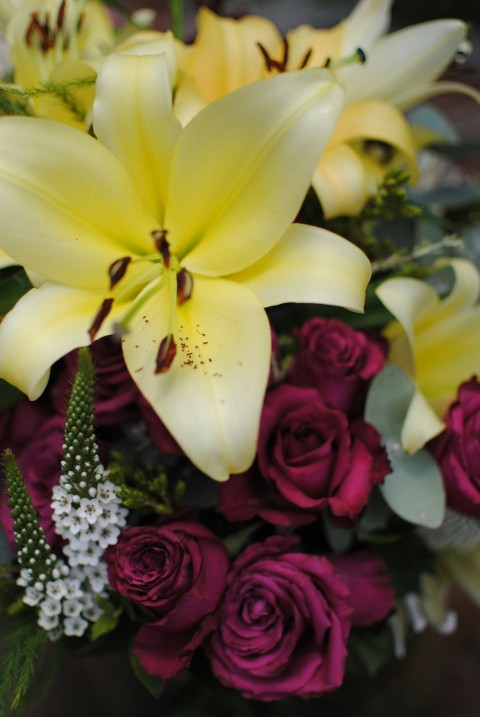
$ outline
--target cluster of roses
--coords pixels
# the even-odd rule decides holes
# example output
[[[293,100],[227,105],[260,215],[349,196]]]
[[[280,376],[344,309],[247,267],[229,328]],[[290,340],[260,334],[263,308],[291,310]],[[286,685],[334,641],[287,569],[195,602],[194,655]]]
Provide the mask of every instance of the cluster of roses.
[[[105,554],[111,588],[136,607],[141,626],[134,639],[133,650],[146,672],[167,680],[189,665],[197,648],[202,645],[218,680],[249,698],[272,700],[294,695],[307,698],[338,688],[343,680],[350,628],[367,627],[385,618],[393,610],[395,595],[383,558],[361,547],[347,556],[328,553],[320,536],[310,554],[304,551],[298,535],[272,535],[245,548],[232,563],[222,540],[198,519],[198,512],[183,511],[170,519],[124,529],[116,545],[110,547]],[[389,473],[389,463],[376,430],[361,418],[369,382],[383,367],[388,347],[379,335],[356,331],[337,320],[315,318],[306,322],[296,334],[298,348],[286,372],[272,371],[261,420],[256,461],[250,470],[221,485],[217,510],[232,522],[262,518],[262,538],[267,524],[293,529],[319,520],[320,510],[340,527],[353,525],[365,509],[372,490]],[[52,518],[52,488],[59,483],[64,421],[62,413],[65,390],[74,368],[74,355],[67,357],[47,399],[31,404],[23,401],[2,416],[2,442],[16,448],[30,493],[50,543],[59,545]],[[449,505],[463,514],[480,516],[480,492],[474,484],[478,462],[479,383],[473,379],[461,386],[458,397],[446,416],[447,429],[431,446],[445,477]],[[91,346],[97,369],[96,422],[108,439],[111,427],[141,418],[153,440],[165,454],[180,451],[131,381],[119,352],[109,339],[101,339]],[[7,535],[13,538],[6,502],[1,501],[0,518]],[[274,360],[278,353],[274,338]]]

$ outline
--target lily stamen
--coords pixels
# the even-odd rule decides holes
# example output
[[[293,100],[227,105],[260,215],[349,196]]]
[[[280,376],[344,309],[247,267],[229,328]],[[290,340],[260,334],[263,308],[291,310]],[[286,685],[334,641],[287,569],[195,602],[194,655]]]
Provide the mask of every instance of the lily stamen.
[[[333,70],[337,70],[346,66],[357,63],[365,64],[367,60],[367,56],[365,51],[361,48],[357,48],[353,54],[343,58],[333,61],[329,57],[325,62],[324,67]]]

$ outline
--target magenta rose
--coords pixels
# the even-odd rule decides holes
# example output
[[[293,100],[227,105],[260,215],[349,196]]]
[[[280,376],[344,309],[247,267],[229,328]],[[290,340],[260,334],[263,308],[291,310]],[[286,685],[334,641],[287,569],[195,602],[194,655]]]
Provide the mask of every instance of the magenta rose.
[[[94,342],[90,347],[95,369],[95,423],[99,426],[109,426],[138,417],[138,409],[136,404],[139,392],[129,374],[124,361],[120,344],[109,337],[105,337]],[[65,357],[65,367],[53,389],[53,398],[56,409],[61,413],[65,413],[72,380],[77,367],[77,351],[73,351]]]
[[[286,380],[296,385],[312,387],[318,390],[324,403],[345,413],[349,414],[361,411],[369,381],[382,369],[387,349],[382,339],[351,328],[342,322],[332,319],[312,318],[304,323],[300,330],[294,332],[299,344]]]
[[[264,543],[251,545],[237,558],[227,580],[227,589],[219,615],[219,626],[212,634],[207,649],[213,672],[222,684],[240,691],[244,697],[265,701],[276,700],[292,696],[310,698],[335,689],[342,684],[347,653],[346,645],[351,623],[351,611],[348,591],[339,574],[325,557],[306,555],[296,551],[297,539],[292,536],[285,537],[275,536]]]
[[[51,545],[59,544],[52,518],[51,504],[53,487],[59,483],[61,470],[61,461],[63,457],[62,448],[64,433],[65,419],[59,416],[55,416],[46,420],[41,427],[37,427],[30,440],[17,455],[24,479],[33,504],[39,516],[40,523],[46,534],[47,540]],[[13,523],[4,493],[0,505],[0,521],[9,541],[14,547]]]
[[[36,434],[39,429],[49,418],[52,414],[51,409],[41,400],[33,402],[25,398],[21,400],[15,405],[0,413],[0,450],[2,451],[9,447],[17,456],[22,449]]]
[[[140,609],[149,620],[141,628],[134,641],[133,650],[146,672],[167,680],[189,665],[194,652],[215,625],[215,611],[224,592],[229,563],[228,555],[221,541],[200,523],[185,521],[174,521],[155,525],[129,528],[123,531],[117,544],[106,552],[109,580],[113,589]]]
[[[456,400],[450,407],[445,417],[446,427],[442,434],[432,441],[429,446],[440,466],[445,482],[448,506],[461,513],[480,518],[480,384],[475,376],[471,379],[460,386]]]
[[[353,520],[365,506],[374,485],[382,482],[390,467],[378,433],[372,426],[359,419],[350,424],[345,414],[324,405],[317,391],[283,384],[267,394],[261,419],[256,466],[249,472],[233,477],[220,487],[219,510],[230,520],[246,520],[257,514],[269,522],[284,525],[296,525],[313,521],[320,509],[329,508],[333,515]]]
[[[349,602],[352,609],[352,627],[366,627],[382,620],[393,610],[395,599],[395,593],[388,577],[386,562],[379,556],[369,551],[361,551],[348,555],[329,555],[329,560],[338,571],[349,590]]]

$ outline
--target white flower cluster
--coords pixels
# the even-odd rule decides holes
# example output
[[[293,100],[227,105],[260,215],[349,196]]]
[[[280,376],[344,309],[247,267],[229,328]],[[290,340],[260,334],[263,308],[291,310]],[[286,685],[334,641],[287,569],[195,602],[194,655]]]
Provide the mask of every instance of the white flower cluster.
[[[52,640],[58,639],[62,634],[69,636],[82,636],[91,622],[96,622],[103,613],[96,597],[107,597],[106,588],[108,584],[107,568],[102,556],[107,547],[116,543],[121,529],[126,523],[127,510],[121,506],[114,484],[107,479],[107,473],[99,464],[94,470],[94,481],[90,476],[88,488],[86,481],[81,480],[76,488],[72,483],[74,476],[62,475],[59,485],[54,487],[52,506],[56,532],[66,542],[62,550],[67,562],[57,561],[49,577],[42,573],[34,582],[30,568],[23,569],[17,582],[26,588],[24,602],[29,605],[38,607],[38,624],[47,631]],[[82,497],[78,494],[77,489],[88,493],[88,497]]]

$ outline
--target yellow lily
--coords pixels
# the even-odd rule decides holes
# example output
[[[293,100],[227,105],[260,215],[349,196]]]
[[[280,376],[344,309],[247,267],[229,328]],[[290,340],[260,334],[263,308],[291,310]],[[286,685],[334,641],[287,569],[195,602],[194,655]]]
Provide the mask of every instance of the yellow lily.
[[[204,472],[219,481],[246,469],[254,459],[261,407],[268,377],[271,339],[265,308],[285,301],[331,303],[361,311],[371,266],[363,253],[347,241],[329,232],[292,223],[304,197],[320,150],[317,127],[322,126],[325,140],[335,124],[344,96],[330,72],[323,70],[287,74],[244,88],[208,106],[183,131],[172,110],[168,67],[163,55],[137,57],[113,55],[101,65],[92,119],[97,140],[71,127],[41,119],[6,118],[0,122],[0,243],[7,253],[48,281],[26,294],[0,324],[0,375],[35,399],[45,389],[51,364],[71,349],[89,343],[89,339],[120,332],[126,364],[135,382],[192,461]],[[315,136],[316,152],[310,149]]]
[[[81,80],[94,80],[96,73],[92,65],[106,54],[112,47],[114,35],[113,24],[104,5],[93,0],[24,0],[13,13],[7,25],[6,36],[14,69],[14,83],[25,88],[37,87],[45,82],[54,81],[58,83]],[[71,110],[67,109],[61,101],[50,95],[41,95],[31,101],[33,111],[37,114],[80,127],[84,126],[84,117],[91,106],[94,96],[94,85],[86,85],[75,90],[71,97]]]
[[[341,214],[355,215],[375,192],[388,170],[394,166],[407,165],[414,181],[416,177],[415,144],[411,130],[401,110],[446,87],[432,84],[451,60],[465,33],[465,26],[461,21],[447,20],[421,24],[384,37],[390,18],[391,0],[362,0],[345,20],[330,30],[317,30],[305,24],[289,32],[284,42],[274,24],[265,18],[251,16],[236,20],[221,18],[203,7],[198,13],[198,34],[191,52],[186,55],[182,68],[185,78],[180,84],[175,102],[176,113],[184,124],[207,103],[241,86],[278,72],[324,66],[326,62],[340,60],[360,47],[367,52],[366,65],[341,67],[334,72],[346,91],[346,107],[340,118],[338,132],[334,133],[315,171],[312,182],[327,219]]]
[[[459,385],[473,375],[480,373],[480,306],[478,302],[480,287],[480,274],[472,263],[463,259],[454,259],[449,262],[453,270],[455,282],[452,290],[447,298],[441,299],[435,289],[424,281],[411,278],[392,278],[382,283],[377,289],[377,296],[398,321],[386,326],[385,335],[390,344],[389,362],[400,366],[415,385],[416,390],[408,411],[402,431],[402,445],[407,452],[414,453],[428,441],[443,430],[442,418],[450,402],[454,400]]]

